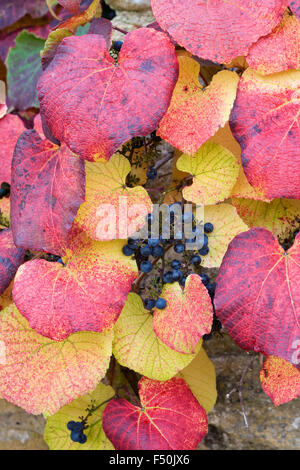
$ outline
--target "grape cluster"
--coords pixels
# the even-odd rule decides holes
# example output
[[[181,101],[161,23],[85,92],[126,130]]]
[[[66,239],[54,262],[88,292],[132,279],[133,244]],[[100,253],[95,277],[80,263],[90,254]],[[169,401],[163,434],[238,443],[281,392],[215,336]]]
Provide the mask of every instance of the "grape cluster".
[[[135,257],[141,273],[148,274],[152,272],[157,261],[161,258],[163,266],[160,277],[154,280],[155,295],[150,296],[154,298],[145,298],[144,305],[147,310],[151,310],[155,307],[161,310],[167,306],[166,301],[160,297],[157,291],[161,290],[164,284],[178,282],[184,288],[187,276],[201,268],[202,257],[207,255],[210,251],[208,246],[209,240],[207,234],[212,233],[214,229],[213,223],[205,223],[203,227],[197,226],[192,212],[185,212],[182,216],[183,230],[176,232],[174,226],[174,213],[171,209],[179,202],[169,205],[171,222],[170,239],[164,239],[161,234],[156,238],[151,238],[151,225],[154,221],[154,214],[148,214],[147,218],[149,238],[144,240],[129,238],[126,245],[122,249],[124,255]],[[198,235],[202,235],[204,240],[202,247],[195,252],[187,251],[184,243],[194,243]],[[212,299],[213,298],[215,287],[215,283],[210,283],[209,277],[205,274],[200,274],[203,283],[206,287]],[[164,258],[165,254],[171,247],[176,254],[180,254],[183,260],[175,259],[166,262]],[[184,236],[184,224],[189,223],[192,228],[192,238],[189,239]]]
[[[76,443],[84,444],[87,440],[87,436],[83,433],[84,429],[84,425],[82,422],[70,421],[67,424],[67,429],[72,432],[71,433],[70,437],[73,442],[78,442]]]

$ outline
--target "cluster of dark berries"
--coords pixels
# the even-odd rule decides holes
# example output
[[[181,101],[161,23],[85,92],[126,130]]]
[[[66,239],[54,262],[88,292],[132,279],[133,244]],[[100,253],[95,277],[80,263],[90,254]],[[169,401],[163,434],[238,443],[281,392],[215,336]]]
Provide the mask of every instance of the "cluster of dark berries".
[[[71,431],[71,436],[70,434],[71,439],[73,442],[77,442],[81,444],[84,444],[87,440],[87,436],[83,433],[84,429],[84,425],[82,422],[68,421],[67,426],[68,430]]]
[[[10,184],[3,182],[0,187],[0,199],[5,197],[9,197],[10,195]]]

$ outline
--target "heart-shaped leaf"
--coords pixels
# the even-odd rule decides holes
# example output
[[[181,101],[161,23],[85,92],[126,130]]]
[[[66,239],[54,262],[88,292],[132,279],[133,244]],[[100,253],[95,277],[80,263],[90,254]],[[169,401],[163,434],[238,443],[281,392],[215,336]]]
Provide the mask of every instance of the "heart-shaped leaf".
[[[230,125],[234,136],[240,144],[242,149],[242,162],[246,176],[251,185],[263,193],[268,199],[281,198],[289,198],[300,199],[300,188],[299,167],[300,163],[299,150],[299,135],[298,128],[300,120],[300,71],[288,71],[268,76],[264,76],[249,68],[244,73],[239,83],[237,96],[230,120]]]
[[[300,69],[300,24],[298,19],[287,12],[281,24],[269,35],[260,39],[257,43],[252,46],[247,57],[247,61],[250,67],[256,70],[263,75],[275,73],[290,69]]]
[[[141,298],[136,294],[130,293],[120,316],[114,327],[114,332],[113,353],[118,362],[122,365],[132,369],[140,374],[156,380],[167,380],[174,376],[188,365],[196,355],[194,354],[183,354],[173,350],[167,346],[158,338],[153,329],[153,316],[144,307]],[[196,349],[197,354],[201,346],[201,340]]]
[[[46,14],[48,10],[45,0],[15,0],[9,3],[3,0],[0,5],[0,30],[16,22],[25,15],[28,14],[35,18],[40,17]]]
[[[300,396],[300,371],[290,363],[281,358],[274,356],[268,356],[260,372],[260,379],[262,387],[265,393],[270,397],[276,407]]]
[[[221,71],[214,76],[209,86],[204,90],[199,81],[200,65],[193,59],[185,55],[178,56],[179,68],[179,77],[173,93],[170,105],[167,112],[159,124],[158,134],[164,139],[172,145],[189,154],[194,154],[205,141],[215,134],[216,131],[228,121],[230,114],[236,95],[239,77],[236,73],[229,71]]]
[[[219,267],[226,252],[230,241],[238,234],[247,230],[248,230],[248,227],[238,215],[236,209],[231,205],[226,203],[222,203],[217,205],[207,206],[204,209],[204,221],[212,223],[214,228],[212,233],[207,234],[208,238],[209,253],[205,256],[202,257],[202,266],[208,268]]]
[[[5,362],[0,364],[0,396],[25,409],[28,413],[37,414],[43,413],[48,414],[54,414],[64,405],[81,395],[93,390],[104,376],[111,356],[112,331],[100,333],[82,332],[71,335],[67,340],[61,342],[51,341],[30,329],[26,320],[18,311],[13,304],[0,313],[0,342],[5,354]]]
[[[64,142],[77,154],[89,160],[94,160],[102,158],[109,159],[119,146],[134,136],[146,135],[157,128],[160,120],[167,110],[178,75],[178,63],[173,44],[165,35],[150,28],[140,28],[126,35],[117,64],[107,52],[105,39],[99,35],[90,34],[83,36],[65,38],[59,46],[55,57],[43,74],[38,85],[40,104],[47,124],[57,139]]]
[[[114,391],[111,387],[100,383],[95,390],[74,400],[69,404],[61,408],[56,414],[48,417],[44,433],[44,439],[51,450],[114,450],[113,446],[106,436],[102,427],[102,416],[104,409],[104,405],[93,412],[87,421],[88,428],[83,432],[87,437],[86,443],[82,444],[73,442],[70,437],[70,432],[67,428],[67,422],[72,421],[79,422],[79,417],[87,415],[87,408],[95,408],[105,401],[114,396]]]
[[[103,427],[106,434],[117,450],[195,450],[198,444],[204,437],[208,430],[205,410],[201,407],[183,379],[174,378],[166,382],[160,382],[142,378],[139,382],[139,394],[141,402],[141,407],[135,406],[123,399],[113,399],[106,407],[103,414]]]
[[[208,141],[200,147],[200,149],[192,156],[185,154],[182,155],[177,162],[177,168],[182,171],[189,173],[193,176],[193,184],[184,188],[182,192],[185,199],[199,205],[211,205],[223,201],[229,197],[239,175],[239,164],[235,156],[225,148],[220,145],[216,144],[212,141]]]
[[[194,353],[197,345],[202,336],[210,332],[213,318],[213,309],[209,295],[199,276],[194,273],[186,278],[184,293],[178,283],[168,284],[164,286],[161,296],[166,300],[167,304],[166,308],[162,310],[155,308],[153,318],[153,329],[160,340],[170,348],[176,351],[189,354]]]
[[[4,292],[9,285],[13,279],[19,267],[24,260],[25,252],[22,248],[17,248],[14,243],[11,229],[7,229],[0,232],[0,295]]]
[[[294,1],[290,1],[289,6],[295,15],[300,19],[300,0],[292,0]]]
[[[220,63],[228,62],[238,56],[246,55],[250,47],[254,43],[262,36],[269,34],[280,21],[288,2],[287,0],[238,0],[232,3],[225,0],[212,1],[208,0],[189,0],[188,4],[183,5],[181,0],[151,0],[152,9],[155,17],[160,26],[169,33],[177,43],[198,57]]]
[[[11,165],[15,146],[19,137],[25,129],[23,124],[21,120],[18,116],[9,114],[3,117],[0,121],[0,137],[1,141],[0,152],[0,185],[4,182],[11,184]]]
[[[17,142],[12,163],[11,208],[11,224],[16,245],[28,249],[48,252],[62,256],[67,246],[68,235],[78,210],[85,197],[85,181],[84,162],[73,154],[66,145],[58,146],[47,140],[42,140],[34,129],[23,133]],[[38,213],[39,217],[33,217],[34,213]]]
[[[249,228],[260,227],[265,227],[282,241],[290,238],[291,234],[300,228],[300,222],[299,218],[300,210],[300,200],[282,199],[275,199],[269,203],[242,198],[240,199],[232,199],[231,201],[236,208],[239,215]]]
[[[212,362],[208,357],[204,349],[202,347],[201,350],[189,365],[178,374],[179,377],[183,378],[190,388],[193,394],[197,399],[200,404],[206,411],[207,414],[212,410],[216,402],[217,397],[216,382],[216,375],[215,368]]]
[[[67,255],[63,260],[65,264],[53,263],[40,259],[27,262],[17,271],[13,291],[13,298],[20,311],[28,320],[31,327],[41,334],[55,340],[62,340],[66,338],[72,333],[79,331],[101,331],[112,327],[120,314],[132,284],[138,273],[135,261],[131,260],[121,252],[125,241],[95,242],[87,238],[84,233],[80,233],[71,243]]]
[[[152,202],[147,192],[143,187],[139,186],[132,188],[126,187],[126,177],[130,173],[131,167],[128,159],[118,154],[114,154],[111,158],[109,162],[86,162],[86,191],[85,202],[81,205],[76,218],[76,222],[83,230],[87,232],[92,239],[99,240],[109,240],[117,238],[126,238],[134,233],[142,227],[145,223],[145,218],[147,214],[152,212]]]
[[[6,61],[7,72],[8,94],[7,100],[9,105],[17,109],[22,110],[32,107],[39,107],[39,103],[37,95],[36,86],[39,78],[42,72],[40,53],[44,48],[45,40],[23,30],[15,39],[16,47],[10,49]]]
[[[296,365],[300,363],[298,356],[300,349],[300,238],[298,234],[292,247],[286,253],[271,233],[264,228],[255,228],[237,236],[230,244],[219,271],[214,302],[217,316],[232,337],[242,349],[258,351],[266,355],[276,355]]]

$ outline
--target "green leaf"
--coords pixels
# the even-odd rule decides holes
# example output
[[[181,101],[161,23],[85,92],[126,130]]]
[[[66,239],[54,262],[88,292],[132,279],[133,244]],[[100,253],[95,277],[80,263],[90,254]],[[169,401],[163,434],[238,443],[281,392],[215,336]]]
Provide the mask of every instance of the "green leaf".
[[[17,37],[15,41],[16,46],[10,49],[6,60],[7,72],[8,94],[8,104],[16,109],[23,110],[32,107],[39,107],[39,103],[36,88],[37,82],[42,72],[40,55],[40,51],[44,48],[45,40],[23,30]]]

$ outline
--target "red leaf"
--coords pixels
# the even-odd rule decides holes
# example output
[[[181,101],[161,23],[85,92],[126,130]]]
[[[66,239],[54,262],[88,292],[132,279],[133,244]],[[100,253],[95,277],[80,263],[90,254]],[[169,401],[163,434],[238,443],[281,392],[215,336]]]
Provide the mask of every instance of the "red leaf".
[[[200,405],[183,379],[174,378],[165,382],[156,381],[143,377],[139,383],[139,394],[142,408],[135,406],[124,399],[113,399],[106,407],[103,413],[103,428],[107,436],[113,444],[116,450],[195,450],[198,444],[204,437],[208,431],[206,413]]]
[[[273,356],[268,356],[260,372],[260,379],[263,390],[271,399],[276,406],[286,403],[300,396],[300,371],[290,363],[280,358]]]
[[[241,146],[242,150],[242,162],[246,177],[254,188],[259,190],[267,199],[282,198],[300,199],[300,156],[299,152],[300,140],[299,136],[300,114],[300,72],[293,70],[267,76],[263,76],[249,67],[244,73],[239,83],[237,97],[230,118],[230,126],[234,136]]]
[[[59,0],[59,2],[58,3],[64,7],[66,9],[71,12],[75,14],[79,12],[79,8],[80,6],[81,0]]]
[[[0,232],[0,294],[2,294],[9,285],[14,277],[17,270],[23,261],[24,260],[25,250],[16,247],[13,240],[11,229],[7,229]]]
[[[209,59],[215,62],[223,63],[230,62],[234,57],[246,55],[250,47],[262,36],[269,34],[280,21],[289,0],[238,0],[231,2],[224,0],[189,0],[188,4],[183,4],[182,0],[151,0],[152,9],[155,17],[162,29],[167,31],[176,42],[195,55],[203,59]]]
[[[19,137],[24,130],[24,126],[21,119],[17,116],[8,114],[0,120],[0,139],[1,143],[0,150],[0,186],[2,182],[11,183],[11,165],[15,146]]]
[[[15,242],[17,246],[36,251],[44,251],[59,255],[64,255],[69,231],[79,208],[85,197],[85,178],[84,161],[73,155],[66,145],[59,147],[47,140],[42,140],[35,130],[24,131],[20,137],[16,146],[12,163],[11,210],[11,225]]]
[[[0,30],[14,23],[25,15],[29,14],[34,18],[42,16],[46,14],[48,10],[45,0],[16,0],[8,2],[2,0],[0,7]]]
[[[285,252],[271,233],[264,228],[254,228],[235,237],[230,244],[219,271],[216,292],[214,301],[217,315],[223,325],[239,346],[246,350],[258,351],[266,355],[276,355],[296,365],[300,365],[300,235],[298,235],[292,248]]]
[[[300,18],[300,0],[292,0],[289,5],[294,14],[296,15],[299,20]]]
[[[178,75],[178,63],[174,48],[167,36],[150,28],[141,28],[126,35],[117,65],[107,51],[105,39],[99,35],[90,34],[83,36],[65,38],[59,46],[53,60],[44,72],[38,84],[38,88],[41,110],[50,129],[58,140],[64,142],[77,154],[91,161],[101,158],[108,159],[121,145],[132,137],[146,135],[158,127],[158,123],[167,110]]]
[[[80,331],[94,331],[99,332],[112,328],[120,314],[132,285],[138,273],[135,262],[121,253],[125,242],[121,240],[109,242],[95,242],[87,238],[84,233],[78,233],[73,239],[67,252],[67,256],[63,258],[65,265],[40,259],[30,261],[21,266],[16,275],[13,290],[13,299],[21,313],[28,321],[31,327],[42,335],[58,341],[65,339],[72,333]]]

